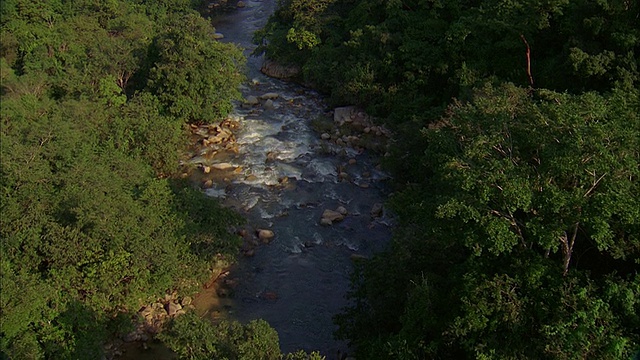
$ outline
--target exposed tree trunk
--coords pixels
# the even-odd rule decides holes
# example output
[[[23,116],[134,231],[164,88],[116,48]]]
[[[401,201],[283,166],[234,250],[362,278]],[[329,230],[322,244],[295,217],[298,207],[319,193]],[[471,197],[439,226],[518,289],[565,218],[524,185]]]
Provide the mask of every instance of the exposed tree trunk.
[[[563,236],[560,237],[560,241],[562,245],[563,259],[563,263],[564,267],[563,276],[567,275],[570,262],[579,226],[579,222],[574,225],[573,233],[570,239],[566,231],[564,232]]]
[[[526,53],[527,65],[526,70],[530,84],[531,88],[535,87],[534,86],[534,82],[531,71],[531,52],[530,47],[524,35],[519,35],[526,46]]]
[[[117,84],[124,92],[126,89],[126,87],[131,76],[131,72],[130,74],[129,72],[124,70],[119,72],[117,80]]]

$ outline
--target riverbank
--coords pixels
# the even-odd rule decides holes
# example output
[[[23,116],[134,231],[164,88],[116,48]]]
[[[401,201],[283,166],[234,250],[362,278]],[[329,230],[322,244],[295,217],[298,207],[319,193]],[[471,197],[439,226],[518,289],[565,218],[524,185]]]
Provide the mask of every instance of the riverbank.
[[[322,96],[313,90],[266,76],[261,71],[264,61],[263,57],[249,57],[246,71],[249,82],[242,87],[243,101],[238,103],[231,117],[239,126],[234,131],[235,151],[209,163],[194,166],[195,181],[208,194],[244,215],[251,226],[246,229],[243,256],[230,270],[228,277],[233,282],[232,297],[219,311],[219,315],[244,322],[262,317],[279,332],[282,351],[319,350],[331,358],[339,351],[348,352],[346,344],[333,339],[334,324],[331,318],[347,305],[345,295],[348,290],[353,258],[367,257],[384,248],[390,238],[392,219],[387,212],[379,210],[387,192],[385,182],[390,178],[379,168],[379,156],[384,155],[384,147],[389,135],[386,129],[375,126],[362,111],[354,108],[332,109],[325,104]],[[212,18],[216,31],[224,36],[221,40],[240,45],[248,56],[256,46],[252,42],[253,32],[261,28],[276,6],[275,1],[248,1],[245,7]],[[230,164],[225,174],[205,186],[205,172],[214,173],[214,163]],[[325,213],[343,209],[344,217],[328,226]],[[272,231],[273,236],[266,245],[259,239],[259,229]]]
[[[391,232],[392,219],[382,205],[386,196],[387,175],[380,169],[379,160],[385,153],[390,134],[384,127],[377,126],[362,110],[352,107],[329,109],[320,95],[310,89],[263,75],[263,58],[250,57],[247,63],[248,82],[242,86],[243,101],[238,102],[230,117],[220,123],[191,125],[191,146],[182,161],[182,176],[210,196],[243,215],[249,224],[241,229],[234,229],[243,239],[240,259],[210,286],[192,298],[197,314],[216,322],[224,319],[245,322],[263,318],[278,331],[282,352],[291,352],[301,349],[309,351],[319,350],[330,359],[338,353],[349,353],[347,345],[333,338],[334,325],[331,318],[348,304],[345,298],[353,261],[368,257],[385,247]],[[246,56],[252,52],[251,34],[265,22],[276,2],[248,2],[244,8],[235,8],[211,19],[220,40],[232,42],[244,48]]]

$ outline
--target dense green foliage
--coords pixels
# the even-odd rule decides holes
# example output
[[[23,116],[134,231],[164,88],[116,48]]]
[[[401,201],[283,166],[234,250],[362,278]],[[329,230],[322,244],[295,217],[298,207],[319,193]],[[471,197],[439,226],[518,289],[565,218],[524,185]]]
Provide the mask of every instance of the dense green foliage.
[[[305,81],[329,92],[335,102],[359,103],[384,116],[400,111],[424,111],[426,106],[440,105],[465,90],[482,83],[488,78],[528,85],[525,39],[531,48],[531,70],[536,86],[555,90],[576,92],[607,89],[615,86],[627,90],[637,86],[640,79],[638,67],[640,34],[637,24],[639,3],[631,1],[554,0],[550,1],[500,1],[376,0],[370,1],[336,0],[281,0],[279,9],[264,29],[255,36],[262,45],[258,50],[277,60],[303,65]],[[397,114],[390,117],[395,121],[407,121]]]
[[[0,50],[1,102],[1,185],[0,267],[2,283],[0,295],[0,356],[16,359],[67,358],[100,359],[104,340],[128,330],[132,315],[144,304],[159,298],[167,291],[191,292],[209,276],[212,260],[218,253],[234,256],[240,240],[228,230],[240,223],[240,218],[199,193],[166,177],[177,169],[179,151],[185,139],[184,121],[213,121],[226,114],[237,91],[241,62],[238,49],[212,41],[213,28],[193,10],[189,1],[75,1],[6,0],[1,3],[2,46]],[[196,115],[174,110],[176,101],[182,101],[174,91],[178,85],[165,70],[174,68],[188,73],[204,85],[198,88],[200,105],[211,104],[205,112]],[[181,52],[182,62],[156,50],[167,38],[188,36],[204,46],[191,53]],[[194,26],[176,29],[170,25],[186,19]],[[227,72],[210,71],[213,67]]]
[[[264,320],[255,320],[243,326],[237,322],[224,321],[215,324],[206,319],[202,319],[192,312],[178,318],[171,322],[167,330],[158,336],[183,359],[204,360],[218,359],[223,360],[252,360],[256,359],[271,360],[285,359],[290,360],[321,360],[325,358],[316,353],[308,354],[302,351],[285,355],[280,353],[278,335]]]
[[[224,321],[218,324],[214,324],[210,321],[202,319],[192,312],[174,320],[169,328],[158,336],[183,359],[198,359],[202,360],[215,359],[279,359],[278,334],[264,321],[254,321],[244,326],[236,322],[228,322]]]
[[[211,25],[196,13],[170,18],[163,33],[154,40],[151,52],[154,63],[149,75],[149,88],[166,106],[169,113],[175,117],[184,119],[189,122],[201,122],[228,114],[232,107],[229,99],[239,97],[238,84],[242,77],[237,65],[244,59],[241,51],[231,44],[220,43],[211,36]]]
[[[508,85],[498,88],[486,87],[479,90],[471,103],[454,102],[441,122],[422,132],[427,148],[418,161],[426,175],[417,184],[409,184],[390,201],[400,220],[391,252],[361,267],[354,295],[360,302],[340,318],[343,333],[367,351],[367,357],[386,352],[411,358],[435,357],[470,358],[628,358],[640,342],[640,236],[639,170],[638,157],[640,120],[638,94],[618,92],[604,97],[592,93],[576,96],[542,91],[532,99],[527,90]]]
[[[638,2],[609,0],[497,1],[450,1],[284,0],[265,28],[255,35],[262,51],[275,60],[302,66],[302,80],[325,91],[336,104],[350,103],[364,106],[396,133],[387,168],[393,173],[397,190],[389,203],[399,219],[390,250],[359,264],[353,276],[352,305],[336,318],[340,328],[338,335],[354,343],[358,358],[410,359],[438,358],[515,359],[628,359],[640,350],[640,166],[640,35]]]

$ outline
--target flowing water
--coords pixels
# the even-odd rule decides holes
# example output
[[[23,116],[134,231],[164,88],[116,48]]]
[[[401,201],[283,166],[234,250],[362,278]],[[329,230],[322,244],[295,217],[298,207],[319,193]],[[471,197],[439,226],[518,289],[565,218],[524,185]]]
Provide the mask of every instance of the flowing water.
[[[204,292],[198,299],[215,318],[220,316],[245,322],[262,318],[278,331],[282,351],[291,352],[299,349],[318,350],[332,360],[338,351],[348,352],[346,344],[333,339],[334,325],[331,318],[348,304],[345,295],[349,288],[349,278],[354,254],[368,256],[384,247],[391,235],[386,217],[372,218],[370,212],[374,204],[383,202],[385,174],[376,169],[376,159],[361,151],[333,144],[321,139],[319,134],[311,129],[312,120],[331,114],[320,95],[300,86],[267,77],[259,72],[263,58],[249,56],[247,65],[248,83],[241,89],[245,97],[277,93],[272,106],[261,104],[254,106],[238,105],[232,116],[240,125],[236,134],[238,153],[224,160],[237,168],[234,178],[216,182],[205,192],[212,197],[219,198],[225,205],[239,210],[255,228],[267,228],[276,234],[271,244],[257,246],[254,256],[241,258],[226,277],[237,283],[232,298],[218,300],[215,294]],[[255,47],[251,41],[253,32],[263,26],[276,5],[276,0],[246,1],[246,7],[211,18],[216,31],[224,35],[223,41],[238,44],[248,56]],[[324,209],[336,209],[341,205],[349,212],[344,220],[329,226],[319,225]],[[339,171],[349,173],[349,181],[341,181]]]

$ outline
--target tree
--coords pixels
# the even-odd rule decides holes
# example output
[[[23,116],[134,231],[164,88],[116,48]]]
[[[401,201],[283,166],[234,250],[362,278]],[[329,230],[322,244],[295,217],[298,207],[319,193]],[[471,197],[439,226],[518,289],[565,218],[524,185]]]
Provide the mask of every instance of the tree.
[[[529,100],[526,90],[505,86],[497,91],[489,87],[483,88],[471,104],[458,103],[451,108],[452,116],[444,119],[446,125],[426,132],[428,144],[424,160],[435,159],[427,167],[434,169],[434,182],[441,189],[437,212],[439,218],[448,221],[481,224],[480,228],[466,227],[459,232],[460,240],[477,255],[487,252],[495,255],[512,252],[514,248],[533,249],[546,256],[557,254],[562,258],[562,274],[568,273],[574,249],[593,247],[616,258],[634,261],[639,243],[634,231],[640,205],[632,194],[637,191],[638,155],[633,149],[638,145],[638,118],[634,113],[638,105],[637,94],[618,92],[606,97],[590,93],[575,97],[546,91],[539,91],[539,100]],[[443,148],[441,144],[456,144],[456,148]]]
[[[205,122],[224,117],[232,108],[231,99],[240,97],[238,86],[243,76],[238,68],[243,62],[242,54],[234,45],[217,42],[212,35],[214,30],[208,21],[195,14],[175,15],[169,19],[166,30],[154,39],[151,57],[153,61],[149,76],[148,90],[159,98],[170,115],[188,122]]]
[[[359,104],[395,131],[396,139],[387,162],[397,188],[391,201],[399,222],[390,251],[358,266],[354,275],[353,305],[338,317],[339,335],[354,342],[362,358],[585,358],[618,358],[630,355],[638,345],[637,265],[639,260],[638,145],[638,58],[640,36],[637,25],[638,3],[626,1],[358,1],[329,1],[313,8],[313,18],[306,18],[304,5],[285,0],[256,39],[269,58],[301,66],[304,81],[328,93],[334,104]]]
[[[280,352],[277,332],[264,320],[254,320],[245,325],[239,323],[235,321],[224,321],[214,324],[210,320],[202,318],[193,312],[189,312],[172,320],[166,331],[159,334],[159,338],[170,348],[177,353],[180,359],[201,359],[206,360],[210,359],[245,360],[261,359],[270,360],[283,359],[298,360],[324,360],[318,353],[307,354],[303,351],[285,355]]]
[[[490,79],[528,86],[534,79],[534,86],[562,92],[605,91],[616,87],[633,90],[640,80],[638,65],[640,38],[637,25],[638,2],[612,1],[599,2],[558,0],[548,1],[484,1],[355,1],[307,2],[313,11],[295,1],[283,1],[264,29],[257,34],[258,49],[278,61],[295,63],[303,68],[304,81],[328,93],[336,104],[352,103],[364,106],[377,115],[387,118],[388,125],[401,124],[429,108],[448,103],[452,97],[463,97],[473,88]]]
[[[168,179],[176,171],[179,150],[184,140],[183,122],[166,113],[163,103],[154,95],[141,90],[146,84],[142,74],[148,67],[147,54],[156,30],[143,4],[135,5],[129,1],[50,1],[11,0],[1,3],[2,42],[0,57],[1,103],[0,122],[0,190],[0,275],[2,280],[0,295],[0,358],[101,358],[105,340],[127,331],[134,313],[143,305],[163,296],[168,291],[193,292],[209,277],[211,263],[219,256],[234,257],[241,240],[228,230],[240,223],[240,218],[186,184]],[[216,98],[221,102],[229,102],[229,91]],[[236,71],[234,59],[228,63]],[[160,14],[157,21],[169,16]]]
[[[392,203],[401,220],[391,251],[365,265],[356,279],[356,305],[339,318],[343,332],[357,343],[366,358],[384,351],[414,358],[442,356],[489,358],[549,357],[558,358],[622,358],[634,352],[640,340],[637,266],[640,262],[639,219],[640,204],[634,195],[638,190],[638,94],[617,91],[605,96],[589,93],[577,96],[539,90],[532,98],[528,90],[507,85],[496,88],[489,86],[479,89],[471,102],[455,102],[440,122],[422,131],[427,147],[419,165],[426,176],[398,193]],[[396,296],[381,297],[380,290]],[[372,321],[383,326],[372,330]]]

